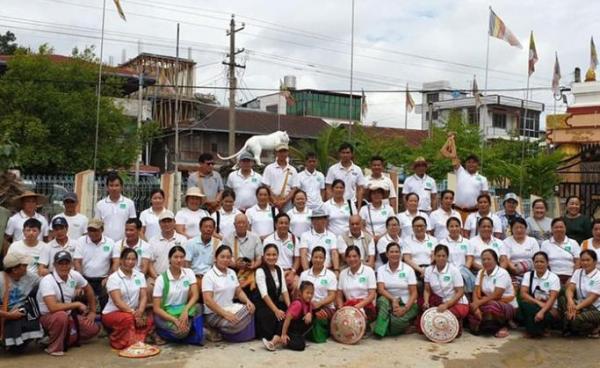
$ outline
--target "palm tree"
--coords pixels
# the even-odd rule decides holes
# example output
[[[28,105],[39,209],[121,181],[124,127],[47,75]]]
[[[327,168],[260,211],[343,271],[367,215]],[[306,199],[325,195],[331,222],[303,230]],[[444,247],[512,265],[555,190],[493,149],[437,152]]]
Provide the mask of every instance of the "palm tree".
[[[320,133],[316,140],[302,140],[298,141],[297,146],[290,146],[290,156],[294,161],[304,163],[306,158],[306,153],[313,152],[317,155],[318,165],[317,169],[325,174],[329,167],[337,161],[336,154],[338,145],[345,139],[346,131],[341,126],[333,126],[325,129]]]

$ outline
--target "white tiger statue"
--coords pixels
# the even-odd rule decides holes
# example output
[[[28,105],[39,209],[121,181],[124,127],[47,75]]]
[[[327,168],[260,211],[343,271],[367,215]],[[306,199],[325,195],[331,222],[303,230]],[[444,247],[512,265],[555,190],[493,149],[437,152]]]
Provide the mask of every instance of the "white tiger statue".
[[[223,157],[217,153],[218,159],[225,160],[236,159],[240,156],[242,152],[246,151],[250,152],[254,155],[254,159],[257,165],[263,166],[260,158],[263,150],[272,150],[280,144],[289,144],[289,137],[286,131],[277,131],[267,135],[258,135],[250,137],[239,151],[233,155],[227,157]]]

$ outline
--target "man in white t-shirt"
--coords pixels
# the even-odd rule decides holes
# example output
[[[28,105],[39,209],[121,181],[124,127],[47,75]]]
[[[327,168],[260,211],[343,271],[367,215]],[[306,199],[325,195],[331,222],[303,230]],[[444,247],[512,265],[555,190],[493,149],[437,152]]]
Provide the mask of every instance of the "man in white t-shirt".
[[[365,185],[366,192],[363,197],[368,198],[368,191],[373,187],[379,187],[385,190],[383,203],[388,204],[397,212],[397,190],[390,178],[384,175],[385,161],[382,156],[372,156],[370,166],[371,174],[365,178],[366,182],[366,187]]]
[[[362,205],[363,195],[363,187],[367,184],[361,168],[353,163],[353,157],[354,147],[349,143],[342,143],[338,150],[340,161],[329,168],[325,179],[327,191],[327,197],[330,198],[333,196],[332,191],[332,185],[334,180],[339,179],[345,182],[345,188],[344,199],[347,200],[355,201],[358,211]]]
[[[291,199],[295,191],[292,187],[296,180],[297,170],[288,163],[289,153],[289,148],[287,144],[283,143],[275,146],[276,161],[268,165],[263,172],[262,183],[269,187],[271,191],[271,201],[276,208],[285,212],[291,208]]]
[[[428,164],[424,157],[420,156],[414,160],[412,167],[414,174],[404,180],[402,193],[405,195],[409,193],[417,193],[420,199],[418,209],[423,212],[429,215],[431,211],[437,209],[437,188],[435,180],[426,174],[428,166]]]
[[[473,154],[466,157],[464,169],[462,165],[457,153],[454,133],[449,133],[448,138],[446,142],[440,151],[443,156],[452,160],[452,164],[456,175],[456,184],[455,203],[454,208],[460,213],[461,219],[464,223],[468,214],[477,211],[477,199],[480,194],[487,194],[489,190],[488,182],[486,178],[478,173],[480,162],[479,158]]]
[[[79,238],[72,238],[68,235],[69,227],[68,221],[63,217],[54,217],[51,224],[54,239],[48,243],[42,250],[39,261],[39,273],[42,277],[54,271],[54,263],[53,265],[54,256],[61,251],[66,251],[73,256]],[[86,222],[86,229],[83,230],[87,232],[87,219]]]
[[[325,179],[324,174],[317,170],[317,158],[315,152],[310,152],[306,154],[305,165],[305,169],[296,175],[296,179],[293,185],[294,189],[298,189],[304,191],[307,196],[307,202],[306,206],[310,209],[313,210],[321,206],[326,197],[325,186]]]
[[[42,228],[42,225],[40,221],[34,218],[29,218],[24,222],[22,231],[24,235],[24,238],[11,244],[8,250],[7,254],[18,253],[29,257],[30,261],[27,270],[30,274],[38,275],[38,267],[40,256],[47,243],[37,240]]]
[[[63,198],[64,212],[59,214],[55,215],[52,220],[62,216],[68,223],[68,234],[69,238],[74,239],[78,239],[85,234],[87,229],[88,219],[85,215],[77,212],[77,208],[78,200],[77,194],[73,192],[68,192],[70,193],[65,194]],[[53,261],[50,259],[50,263]]]
[[[169,266],[168,252],[175,246],[179,246],[184,247],[188,240],[185,236],[180,234],[175,231],[175,216],[171,210],[164,210],[159,216],[159,225],[162,233],[150,240],[150,252],[147,253],[143,253],[143,257],[149,262],[148,272],[148,276],[154,279],[167,270]]]
[[[235,207],[243,211],[244,211],[253,206],[257,203],[256,194],[256,190],[262,183],[262,176],[253,170],[253,166],[255,162],[252,153],[245,151],[239,156],[239,165],[240,169],[236,171],[232,171],[229,175],[227,181],[226,186],[230,188],[234,191],[236,196],[235,203]]]
[[[135,206],[132,200],[122,195],[123,186],[123,182],[116,172],[110,172],[107,177],[106,182],[108,189],[108,196],[97,202],[95,209],[95,218],[101,219],[104,224],[104,235],[114,241],[124,237],[125,227],[125,223],[128,219],[137,217]]]

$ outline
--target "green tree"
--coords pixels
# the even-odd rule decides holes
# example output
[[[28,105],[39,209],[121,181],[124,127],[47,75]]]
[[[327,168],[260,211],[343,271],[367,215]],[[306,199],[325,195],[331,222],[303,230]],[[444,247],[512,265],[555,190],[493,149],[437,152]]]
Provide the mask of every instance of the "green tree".
[[[7,31],[4,35],[0,35],[0,55],[10,55],[14,54],[17,50],[18,46],[16,42],[16,38],[15,34],[10,31]]]
[[[96,95],[97,65],[78,57],[68,62],[53,62],[48,54],[52,49],[46,45],[36,54],[18,53],[9,61],[7,73],[0,78],[0,131],[5,133],[8,139],[18,145],[17,160],[24,171],[41,173],[76,172],[93,167],[96,118]],[[139,140],[134,121],[126,116],[114,104],[111,97],[103,96],[101,100],[99,130],[98,169],[129,167],[135,159]],[[107,81],[107,88],[103,88],[103,94],[114,92],[116,80]]]

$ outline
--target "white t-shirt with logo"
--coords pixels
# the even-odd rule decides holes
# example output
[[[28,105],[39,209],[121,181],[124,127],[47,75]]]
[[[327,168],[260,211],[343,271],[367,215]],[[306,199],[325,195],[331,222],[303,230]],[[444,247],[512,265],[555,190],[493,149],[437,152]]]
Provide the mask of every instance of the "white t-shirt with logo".
[[[391,206],[384,204],[382,204],[379,208],[375,208],[371,203],[367,205],[362,207],[359,214],[365,225],[365,229],[373,235],[376,236],[381,236],[387,231],[386,226],[386,222],[389,217],[395,216],[395,212]]]
[[[487,192],[489,189],[488,182],[486,178],[478,173],[471,174],[460,165],[456,171],[455,169],[456,179],[456,183],[455,204],[460,207],[465,208],[472,208],[477,206],[477,197],[483,192]]]
[[[169,269],[166,270],[169,283],[169,293],[166,297],[166,306],[172,306],[185,305],[188,301],[188,295],[190,290],[190,286],[196,284],[196,278],[194,272],[188,268],[181,268],[181,274],[176,280]],[[153,298],[163,298],[163,294],[165,286],[162,273],[156,278],[153,293]]]
[[[116,305],[110,295],[111,292],[116,290],[120,291],[122,301],[133,310],[137,310],[139,306],[140,294],[141,289],[145,289],[147,287],[145,277],[142,273],[134,269],[131,276],[127,276],[121,269],[119,269],[108,277],[106,285],[106,289],[109,296],[108,302],[101,314],[106,314],[120,310]]]
[[[88,218],[85,215],[78,213],[73,216],[68,216],[63,212],[53,217],[51,222],[58,217],[62,217],[65,218],[68,224],[68,234],[69,238],[75,239],[79,238],[87,233]]]
[[[419,211],[413,216],[408,210],[397,214],[396,216],[400,223],[401,231],[401,237],[406,238],[412,236],[413,234],[412,222],[415,217],[419,216],[425,219],[426,223],[426,231],[432,231],[431,223],[429,217],[426,213]]]
[[[141,212],[139,219],[143,226],[145,226],[145,239],[149,240],[154,237],[160,235],[161,231],[159,223],[158,217],[161,213],[155,213],[152,208],[148,208]],[[163,209],[164,212],[167,209]]]
[[[232,189],[236,194],[235,207],[241,210],[245,210],[253,206],[257,203],[256,195],[256,191],[262,182],[262,176],[252,170],[247,177],[242,176],[241,169],[229,174],[227,181],[226,186]]]
[[[98,244],[93,243],[89,237],[90,236],[84,236],[79,239],[74,252],[73,259],[80,259],[82,262],[82,273],[85,277],[92,278],[97,278],[106,277],[109,273],[111,267],[114,249],[115,245],[113,241],[104,235]]]
[[[64,246],[62,246],[54,239],[48,243],[46,245],[41,251],[39,260],[39,264],[46,266],[51,273],[54,269],[54,257],[58,252],[62,251],[66,251],[73,256],[76,247],[78,242],[69,237],[66,242]]]
[[[294,239],[293,235],[290,233],[288,233],[287,239],[283,240],[277,235],[277,232],[275,232],[265,238],[263,244],[275,244],[279,250],[279,254],[277,264],[279,266],[284,270],[290,269],[293,267],[294,257],[299,257],[299,249],[298,238]]]
[[[513,297],[509,304],[516,308],[518,307],[517,301],[514,297],[514,290],[511,278],[508,272],[497,265],[490,275],[483,269],[481,269],[476,277],[476,286],[480,286],[482,291],[485,295],[489,295],[493,294],[496,288],[501,288],[504,290],[501,298]],[[483,273],[483,278],[481,277]]]
[[[32,273],[36,275],[38,274],[38,267],[40,260],[41,255],[47,244],[39,240],[36,245],[32,247],[25,244],[24,240],[20,240],[12,243],[9,247],[7,254],[16,253],[24,255],[31,257],[31,261],[28,265],[27,270]]]
[[[313,230],[310,230],[302,235],[300,242],[299,249],[307,249],[307,255],[309,262],[311,258],[312,250],[317,246],[323,247],[326,251],[325,267],[329,269],[332,265],[332,251],[337,249],[337,236],[331,232],[327,230],[322,233],[317,233]]]
[[[559,293],[561,288],[559,277],[554,273],[548,270],[547,269],[542,278],[538,277],[537,272],[533,271],[533,283],[531,280],[531,272],[526,272],[523,276],[521,286],[532,290],[531,296],[539,300],[546,301],[550,296],[550,292],[553,291]],[[558,299],[554,302],[553,308],[558,308]]]
[[[216,225],[218,221],[218,232],[225,238],[235,233],[235,226],[234,224],[236,216],[241,213],[238,209],[234,207],[231,212],[227,212],[222,208],[215,212],[210,215],[215,221]],[[214,230],[217,231],[217,225]]]
[[[320,302],[327,298],[329,292],[337,290],[337,279],[335,274],[330,269],[323,268],[319,274],[315,274],[313,268],[303,271],[300,276],[298,286],[299,288],[301,281],[308,281],[313,283],[314,287],[313,302]],[[332,304],[329,306],[333,306],[333,302]]]
[[[95,217],[101,219],[104,224],[104,235],[112,239],[121,239],[125,234],[125,223],[130,218],[137,218],[134,202],[130,199],[121,195],[118,200],[114,203],[109,196],[97,202],[95,210]]]
[[[499,259],[502,256],[506,256],[507,254],[503,241],[499,239],[492,236],[489,242],[485,241],[478,235],[468,240],[472,250],[474,257],[474,261],[481,265],[481,253],[487,249],[492,249],[497,255]]]
[[[439,208],[432,212],[429,217],[434,237],[441,240],[448,236],[447,222],[450,217],[453,217],[459,220],[462,229],[462,222],[460,214],[455,210],[451,208],[450,214],[441,208]]]
[[[312,173],[309,173],[306,169],[296,175],[293,187],[300,189],[306,193],[307,197],[307,201],[306,206],[310,209],[315,209],[322,205],[323,201],[321,195],[321,191],[325,189],[325,178],[323,174],[316,170]]]
[[[287,214],[290,218],[290,231],[299,239],[303,233],[311,229],[311,220],[312,210],[307,207],[301,212],[294,207],[287,212]]]
[[[413,269],[407,264],[401,261],[398,267],[395,271],[392,271],[388,263],[380,267],[377,272],[377,283],[383,283],[385,288],[391,295],[400,300],[405,304],[408,302],[410,295],[409,286],[417,284],[416,275]]]
[[[250,230],[255,233],[261,237],[264,237],[274,232],[274,215],[276,216],[278,214],[278,210],[275,208],[273,212],[271,205],[267,205],[265,209],[260,208],[258,204],[253,206],[246,211],[246,215],[248,219],[250,226]]]
[[[367,184],[361,168],[353,163],[351,163],[350,167],[346,168],[342,166],[341,161],[329,167],[325,181],[327,185],[332,185],[333,181],[337,179],[344,181],[345,187],[344,199],[354,202],[357,200],[356,195],[356,190],[358,186],[363,187]]]
[[[202,280],[202,291],[205,292],[213,291],[213,299],[217,305],[223,308],[233,305],[233,301],[237,289],[240,285],[236,274],[232,269],[228,268],[225,273],[220,270],[215,266],[213,266],[210,271],[205,274]],[[214,313],[209,307],[205,305],[204,314],[209,314]]]
[[[329,215],[328,222],[328,230],[332,232],[337,235],[341,235],[349,230],[349,219],[351,215],[358,214],[357,208],[352,201],[348,202],[347,200],[340,204],[339,206],[332,198],[324,203],[322,207],[325,212]]]
[[[433,293],[442,299],[444,303],[449,301],[455,296],[456,292],[455,288],[464,287],[463,279],[460,272],[457,267],[450,263],[447,263],[445,267],[440,271],[436,265],[432,265],[426,268],[424,278],[424,282],[429,284]],[[459,299],[458,304],[469,304],[467,299],[464,295]]]
[[[474,256],[475,249],[469,244],[469,240],[464,238],[461,236],[455,241],[449,237],[439,240],[439,244],[446,245],[449,249],[449,257],[448,261],[455,266],[458,267],[465,265],[467,256]]]
[[[209,213],[203,209],[199,209],[195,211],[193,211],[185,207],[178,211],[175,217],[175,221],[177,225],[184,225],[185,227],[186,236],[190,239],[200,235],[200,222],[202,218],[207,217],[211,217]]]
[[[402,250],[402,254],[411,255],[412,261],[419,265],[427,265],[431,264],[433,252],[435,247],[437,243],[436,239],[426,234],[424,239],[421,241],[412,236],[403,239]]]
[[[507,256],[511,263],[525,263],[532,267],[533,265],[533,255],[540,250],[537,240],[534,238],[527,236],[522,244],[519,244],[512,235],[503,241]]]
[[[586,274],[586,272],[582,269],[577,269],[573,274],[569,282],[570,284],[574,284],[576,288],[576,298],[578,302],[585,300],[590,294],[594,294],[600,296],[600,273],[597,268],[591,272]],[[593,303],[593,307],[597,310],[600,310],[600,297]]]
[[[574,271],[575,259],[578,259],[580,255],[581,249],[575,240],[566,237],[564,241],[560,245],[552,236],[550,239],[543,242],[540,250],[543,251],[548,255],[549,261],[549,268],[558,275],[572,275]]]
[[[44,301],[44,297],[51,296],[55,296],[57,302],[62,303],[71,303],[75,296],[75,290],[78,288],[85,288],[88,284],[87,280],[78,272],[74,270],[70,270],[66,281],[61,278],[56,271],[45,276],[41,279],[36,297],[40,312],[43,315],[50,313],[46,304]]]
[[[422,211],[432,211],[431,202],[431,194],[437,194],[437,188],[435,180],[426,174],[422,178],[415,174],[414,174],[404,180],[402,193],[405,195],[411,193],[416,193],[419,197],[419,202],[418,209]]]
[[[343,269],[339,275],[338,290],[342,291],[346,300],[363,299],[368,296],[369,290],[377,288],[377,281],[373,269],[366,265],[362,264],[356,273],[352,273],[350,267]]]

